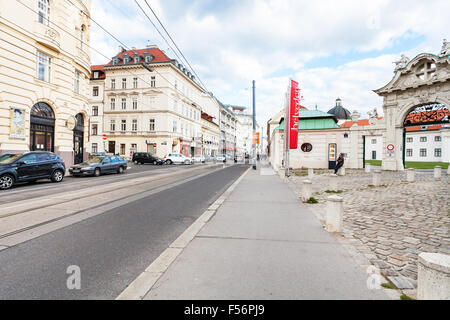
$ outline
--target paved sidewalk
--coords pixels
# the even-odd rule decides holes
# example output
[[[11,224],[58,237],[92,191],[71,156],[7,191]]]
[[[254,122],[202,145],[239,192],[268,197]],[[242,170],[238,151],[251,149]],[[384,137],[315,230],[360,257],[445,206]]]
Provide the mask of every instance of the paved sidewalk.
[[[276,175],[271,175],[271,169],[262,167],[262,170],[250,170],[213,217],[189,244],[147,294],[145,299],[274,299],[388,299],[383,290],[368,290],[366,283],[368,275],[333,236],[324,230],[315,216],[296,197],[286,184]]]

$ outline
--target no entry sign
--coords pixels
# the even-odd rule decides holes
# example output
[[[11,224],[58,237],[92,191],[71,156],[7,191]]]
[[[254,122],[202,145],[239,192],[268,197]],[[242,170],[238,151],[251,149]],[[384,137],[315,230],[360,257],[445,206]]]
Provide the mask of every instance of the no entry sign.
[[[103,134],[102,137],[103,140],[107,140],[107,138],[106,134]]]
[[[388,146],[387,144],[387,150],[392,151],[394,150],[394,145],[393,144],[389,144]]]

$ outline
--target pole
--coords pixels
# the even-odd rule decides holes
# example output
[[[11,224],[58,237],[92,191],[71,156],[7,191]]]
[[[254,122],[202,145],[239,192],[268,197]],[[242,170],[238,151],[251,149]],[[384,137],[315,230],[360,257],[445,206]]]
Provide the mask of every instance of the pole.
[[[256,146],[255,135],[256,129],[255,110],[255,80],[253,80],[252,83],[253,101],[253,139],[252,137],[253,146],[252,144],[253,150],[253,170],[256,170]]]

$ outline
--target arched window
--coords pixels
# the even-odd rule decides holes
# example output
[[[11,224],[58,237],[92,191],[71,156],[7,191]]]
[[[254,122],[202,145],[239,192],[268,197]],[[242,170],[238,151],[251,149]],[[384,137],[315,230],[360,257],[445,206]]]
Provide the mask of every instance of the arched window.
[[[51,107],[47,104],[43,102],[38,102],[32,107],[31,112],[30,111],[32,117],[36,117],[46,119],[55,119],[54,113]]]
[[[48,0],[38,0],[38,22],[42,23],[48,26],[49,25],[50,15],[50,1]]]

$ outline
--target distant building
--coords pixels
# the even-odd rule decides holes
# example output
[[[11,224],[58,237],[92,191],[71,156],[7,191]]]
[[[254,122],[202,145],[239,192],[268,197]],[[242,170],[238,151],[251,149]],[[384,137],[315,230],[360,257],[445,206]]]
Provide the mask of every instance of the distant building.
[[[235,115],[237,120],[236,125],[236,150],[237,154],[242,155],[249,154],[247,155],[252,155],[253,151],[253,115],[246,112],[246,107],[231,105],[227,106],[232,109]],[[255,131],[258,132],[261,130],[257,122]],[[258,144],[257,152],[260,152]]]
[[[218,101],[220,106],[220,121],[219,119],[220,127],[220,131],[219,154],[225,154],[230,156],[234,156],[236,152],[236,133],[237,119],[235,113],[231,109],[231,108]]]

